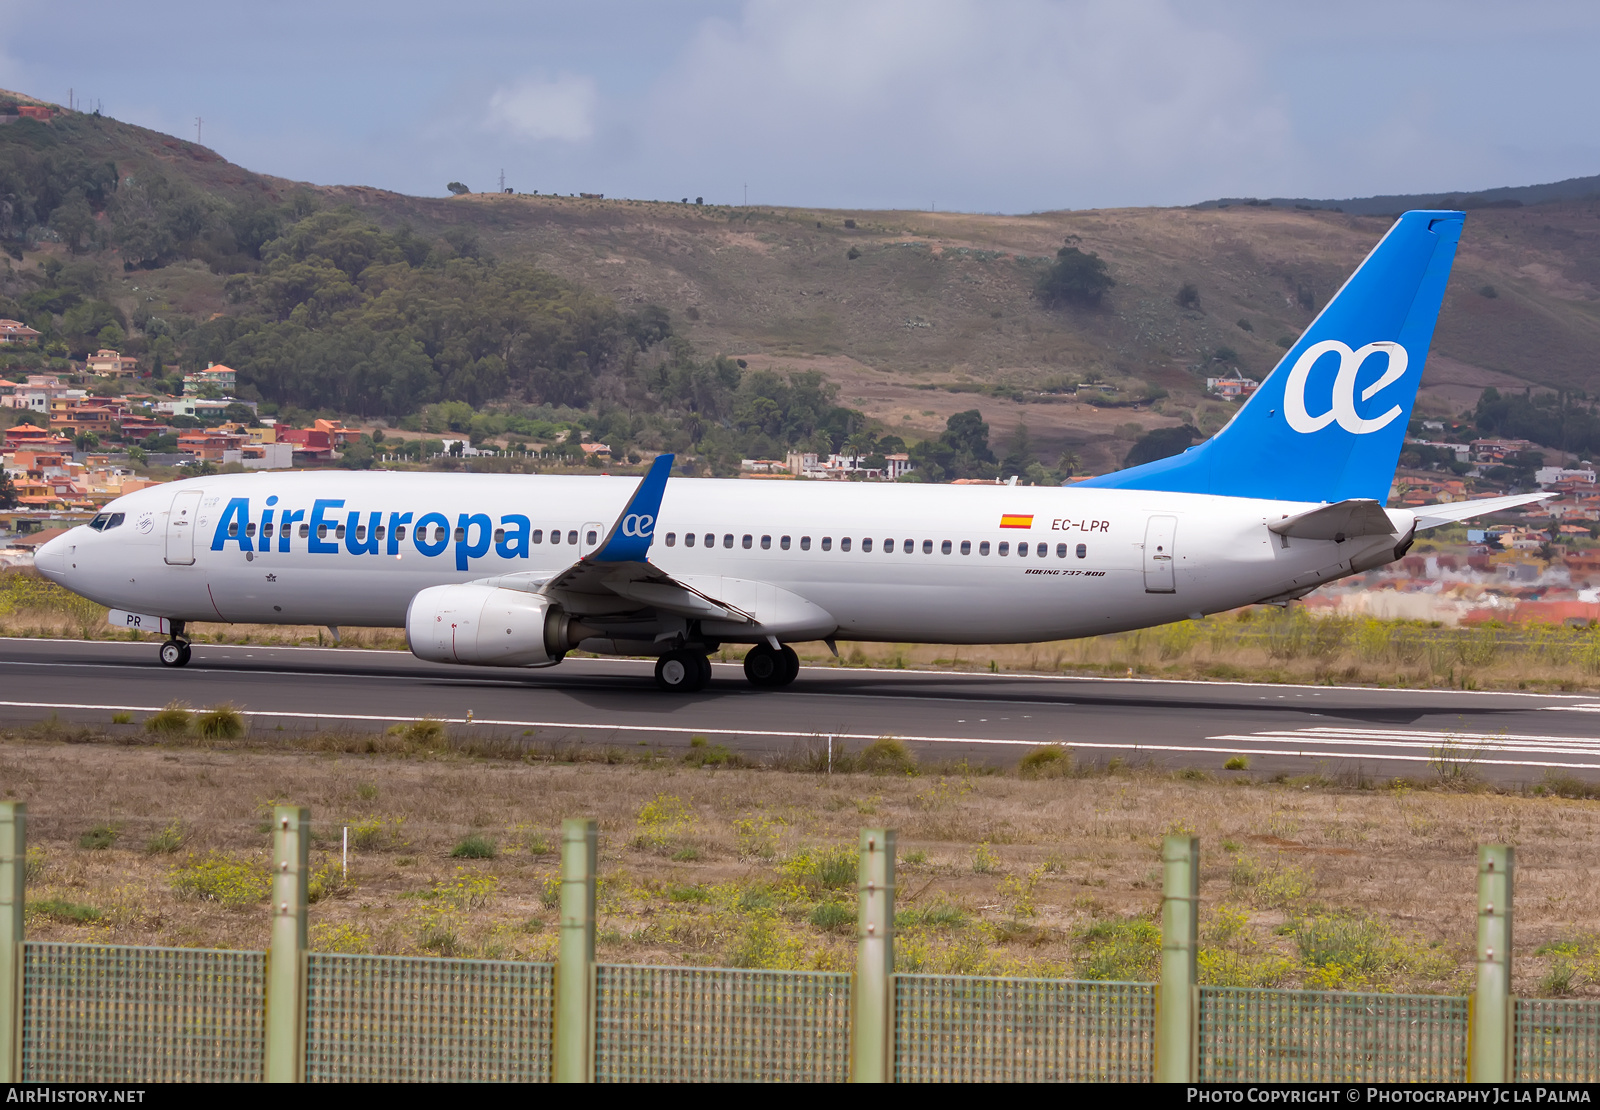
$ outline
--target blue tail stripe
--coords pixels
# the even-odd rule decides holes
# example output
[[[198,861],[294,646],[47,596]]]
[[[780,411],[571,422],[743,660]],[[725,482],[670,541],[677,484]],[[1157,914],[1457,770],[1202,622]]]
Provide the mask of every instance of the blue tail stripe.
[[[1218,494],[1255,498],[1319,502],[1356,498],[1386,500],[1422,374],[1464,219],[1461,212],[1413,211],[1402,216],[1229,423],[1217,436],[1179,455],[1082,482],[1079,486]]]

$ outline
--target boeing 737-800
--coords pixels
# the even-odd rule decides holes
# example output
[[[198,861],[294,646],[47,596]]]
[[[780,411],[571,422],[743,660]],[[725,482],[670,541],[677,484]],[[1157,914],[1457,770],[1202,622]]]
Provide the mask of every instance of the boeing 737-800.
[[[159,659],[177,667],[190,659],[184,628],[192,621],[404,626],[412,652],[431,662],[520,667],[552,666],[571,650],[657,657],[656,680],[666,690],[699,690],[711,676],[706,654],[729,642],[750,645],[745,674],[757,686],[782,686],[797,677],[793,642],[825,640],[961,643],[1039,642],[1136,629],[1256,603],[1299,598],[1324,583],[1399,559],[1420,530],[1537,499],[1536,493],[1408,510],[1384,508],[1463,222],[1461,212],[1405,213],[1220,434],[1174,457],[1059,488],[729,481],[670,478],[672,455],[658,456],[644,478],[275,471],[195,478],[133,492],[40,549],[35,564],[49,578],[112,609],[112,622],[167,634]]]

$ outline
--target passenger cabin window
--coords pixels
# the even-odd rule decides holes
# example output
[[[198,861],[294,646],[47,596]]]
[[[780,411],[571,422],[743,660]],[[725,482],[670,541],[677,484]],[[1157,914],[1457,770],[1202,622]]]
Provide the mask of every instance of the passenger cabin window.
[[[915,541],[908,538],[903,541],[902,549],[905,554],[913,553],[915,545]]]
[[[870,537],[862,539],[862,551],[869,553],[873,550],[873,541]]]
[[[891,538],[885,538],[883,548],[886,553],[893,553],[895,549],[895,541]]]
[[[826,537],[826,536],[821,539],[821,549],[824,551],[829,551],[832,547],[832,537]]]
[[[724,534],[723,539],[723,547],[726,549],[731,549],[734,545],[734,534]]]
[[[247,537],[254,537],[256,533],[256,526],[254,523],[246,524],[245,533]]]
[[[454,531],[454,540],[456,543],[460,543],[464,541],[466,537],[466,529],[462,526],[457,526]]]
[[[567,543],[575,546],[578,542],[578,534],[577,530],[569,530],[567,533]]]
[[[840,547],[841,551],[847,552],[851,550],[851,538],[845,537],[840,540]]]
[[[807,552],[810,548],[811,542],[811,537],[807,536],[802,536],[800,540],[800,549]]]
[[[790,549],[791,545],[791,536],[785,535],[780,538],[780,545],[781,549],[786,551]]]
[[[344,539],[346,532],[346,525],[340,524],[335,529],[335,535],[337,539]]]
[[[979,545],[979,552],[980,556],[987,556],[990,554],[991,546],[989,541],[981,541]]]
[[[406,526],[400,525],[395,528],[394,536],[397,541],[402,541],[406,538],[407,530]]]
[[[1003,541],[998,544],[997,551],[997,556],[1007,556],[1009,553],[1009,542]]]
[[[943,540],[941,546],[941,550],[942,554],[948,555],[952,553],[953,549],[952,541],[948,540]]]
[[[594,530],[589,530],[586,534],[586,543],[592,545],[596,543],[598,539],[598,533]]]
[[[503,528],[496,528],[493,534],[493,542],[496,544],[500,544],[504,542],[505,532]]]
[[[552,529],[550,532],[550,544],[557,545],[561,543],[561,533],[559,529]]]
[[[1047,543],[1043,542],[1039,542],[1036,546],[1035,553],[1037,557],[1043,558],[1047,556],[1049,548]]]
[[[1081,543],[1076,546],[1076,557],[1080,559],[1086,558],[1087,552],[1086,544],[1081,544]]]
[[[1068,545],[1064,543],[1059,543],[1056,548],[1056,554],[1058,558],[1063,558],[1067,557],[1068,551]]]
[[[356,525],[355,536],[357,542],[364,542],[366,538],[366,525]]]
[[[695,534],[691,533],[686,533],[685,538],[685,545],[688,547],[694,547],[696,538]]]
[[[972,550],[972,545],[970,540],[962,540],[960,546],[960,553],[963,555],[970,555]]]
[[[230,522],[228,530],[228,536],[231,538],[236,538],[239,533],[239,527],[237,522]]]
[[[262,534],[264,538],[271,538],[274,534],[274,525],[271,523],[265,523],[262,528]]]
[[[298,530],[299,538],[304,539],[308,538],[309,534],[309,525],[306,523],[301,523]],[[319,533],[319,538],[325,537],[326,526],[320,526]]]
[[[533,544],[542,544],[544,536],[543,529],[534,529],[531,534],[530,539]],[[397,535],[400,535],[400,530],[397,528]],[[403,538],[402,534],[399,538]]]
[[[704,535],[704,546],[709,548],[715,546],[715,535],[708,533]]]
[[[761,548],[764,550],[770,550],[772,543],[772,537],[769,535],[763,535],[761,538]]]
[[[676,540],[676,534],[670,532],[666,535],[665,542],[666,546],[670,547],[675,546]]]
[[[741,544],[744,549],[748,550],[752,548],[753,544],[753,538],[751,534],[745,534],[742,538]]]
[[[1017,550],[1016,552],[1018,557],[1027,557],[1029,550],[1028,544],[1025,542],[1021,542],[1017,544]]]
[[[380,524],[375,530],[375,538],[382,541],[386,535],[386,528]]]
[[[933,550],[933,540],[924,540],[922,546],[923,554],[931,554]]]
[[[318,526],[317,533],[319,540],[325,540],[328,533],[328,526],[325,524],[319,524]]]

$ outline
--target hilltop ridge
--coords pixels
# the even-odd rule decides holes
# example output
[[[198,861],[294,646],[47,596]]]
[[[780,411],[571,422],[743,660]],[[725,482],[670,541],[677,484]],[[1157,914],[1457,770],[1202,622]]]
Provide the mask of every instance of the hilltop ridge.
[[[203,320],[240,311],[228,283],[253,269],[238,215],[267,206],[350,209],[387,229],[431,238],[468,236],[487,257],[538,267],[633,312],[654,304],[668,310],[674,332],[707,355],[722,354],[752,367],[819,371],[839,387],[838,400],[906,438],[936,433],[952,413],[977,407],[1001,441],[1025,422],[1036,450],[1077,453],[1091,467],[1117,462],[1140,433],[1190,423],[1209,433],[1225,422],[1233,406],[1205,395],[1205,378],[1234,371],[1261,378],[1387,228],[1388,219],[1310,202],[998,215],[712,206],[657,201],[493,194],[416,198],[364,186],[309,186],[240,167],[198,144],[100,116],[65,112],[46,125],[23,119],[0,129],[0,149],[13,144],[116,168],[115,188],[138,190],[159,179],[202,220],[235,221],[190,257],[129,258],[129,247],[106,240],[91,253],[122,274],[105,293],[133,322],[153,316]],[[1473,193],[1487,204],[1518,200],[1520,207],[1479,207],[1471,213],[1441,319],[1420,405],[1428,412],[1457,413],[1487,385],[1600,392],[1600,197],[1546,198],[1557,184]],[[1037,279],[1064,245],[1098,254],[1116,283],[1099,308],[1051,308],[1032,295]],[[20,246],[19,274],[70,254],[59,228],[48,221],[32,229],[5,229]]]

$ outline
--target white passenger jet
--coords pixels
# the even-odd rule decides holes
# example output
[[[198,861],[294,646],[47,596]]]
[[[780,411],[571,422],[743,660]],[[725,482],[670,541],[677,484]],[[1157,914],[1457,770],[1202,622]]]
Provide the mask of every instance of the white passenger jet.
[[[825,640],[960,643],[1044,642],[1152,626],[1254,603],[1299,598],[1322,584],[1399,559],[1421,530],[1538,499],[1537,493],[1404,510],[1384,507],[1464,219],[1459,211],[1405,213],[1226,427],[1212,439],[1173,457],[1060,488],[669,479],[673,456],[658,456],[644,478],[317,471],[199,477],[142,490],[111,502],[92,521],[48,542],[36,555],[40,572],[77,593],[112,608],[112,623],[167,634],[159,659],[175,667],[190,660],[185,624],[202,621],[405,627],[411,651],[432,662],[529,668],[556,664],[571,650],[657,658],[656,681],[665,691],[698,691],[711,677],[706,654],[728,643],[750,645],[744,672],[756,687],[786,686],[799,671],[791,642]]]

